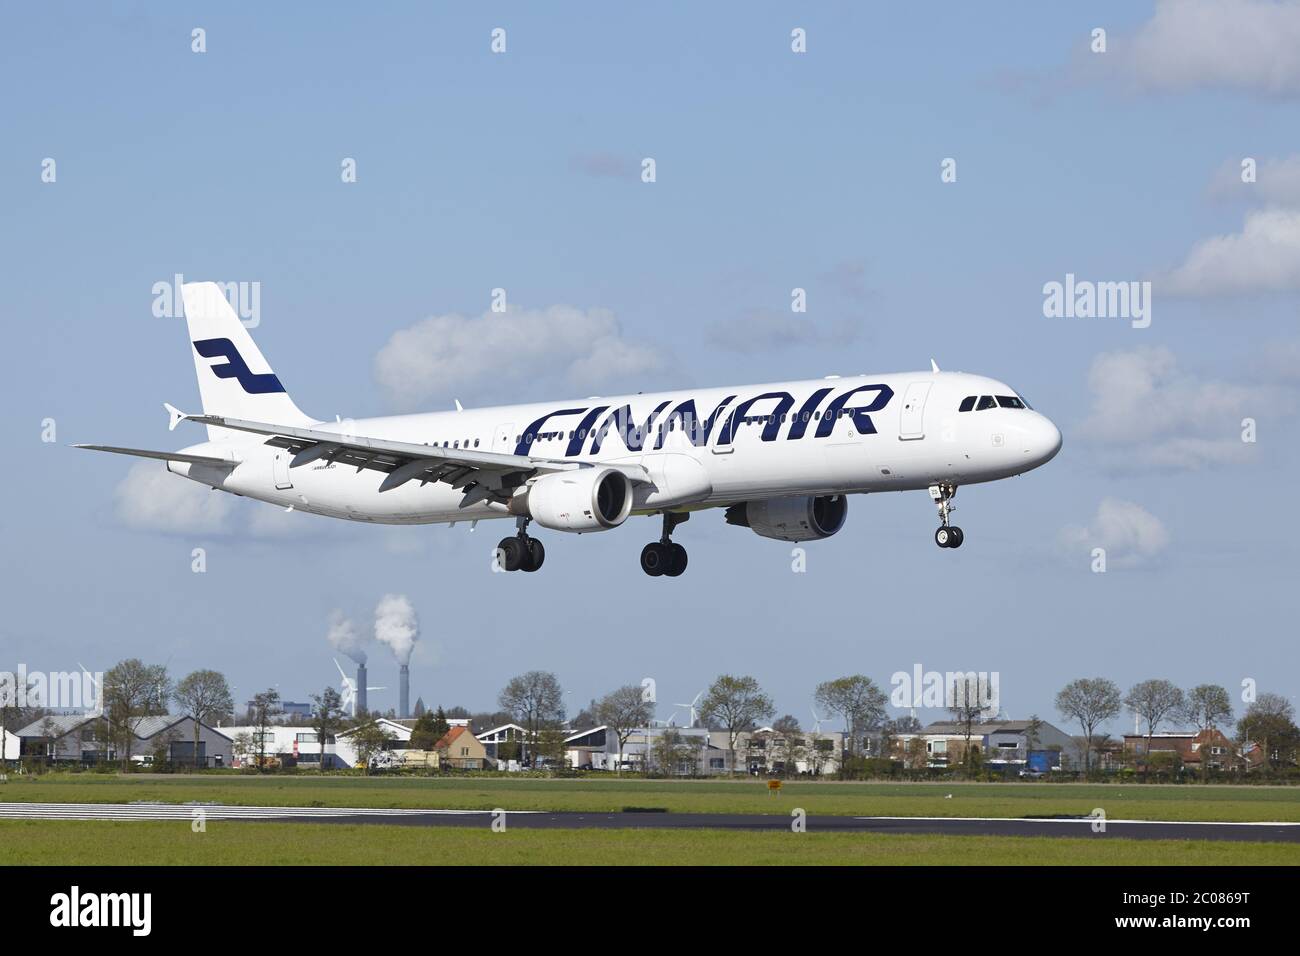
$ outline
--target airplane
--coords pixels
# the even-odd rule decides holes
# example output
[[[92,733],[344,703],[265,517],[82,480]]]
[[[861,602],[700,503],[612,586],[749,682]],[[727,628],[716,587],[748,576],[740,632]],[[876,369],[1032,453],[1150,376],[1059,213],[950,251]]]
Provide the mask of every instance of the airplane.
[[[725,521],[772,540],[803,542],[828,538],[844,528],[850,494],[927,490],[938,511],[937,545],[958,549],[965,535],[950,519],[957,487],[1018,476],[1048,463],[1062,447],[1060,430],[1008,385],[986,376],[942,371],[932,359],[930,371],[881,374],[468,409],[329,422],[300,412],[216,282],[194,282],[181,287],[203,413],[187,414],[167,403],[170,431],[183,421],[206,425],[207,441],[173,452],[84,444],[76,447],[160,460],[170,472],[216,489],[312,514],[376,524],[427,524],[514,518],[517,532],[501,541],[495,555],[501,570],[536,572],[546,558],[543,542],[528,534],[529,525],[578,535],[620,528],[633,514],[662,516],[662,534],[641,550],[641,569],[650,576],[677,577],[688,566],[686,548],[671,539],[675,528],[698,511],[723,508]]]

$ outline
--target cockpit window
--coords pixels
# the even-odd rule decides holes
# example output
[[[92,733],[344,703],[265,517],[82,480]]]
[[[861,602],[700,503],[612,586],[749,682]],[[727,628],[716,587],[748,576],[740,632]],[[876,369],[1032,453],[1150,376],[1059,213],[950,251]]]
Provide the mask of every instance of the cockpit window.
[[[1004,408],[1023,409],[1027,407],[1025,403],[1019,398],[1015,396],[1000,396],[997,397],[998,405]]]
[[[985,395],[987,396],[980,396],[976,409],[977,410],[984,410],[996,407],[996,402],[994,397]]]
[[[968,396],[962,400],[959,406],[959,412],[968,412],[973,409],[976,401],[976,396]]]

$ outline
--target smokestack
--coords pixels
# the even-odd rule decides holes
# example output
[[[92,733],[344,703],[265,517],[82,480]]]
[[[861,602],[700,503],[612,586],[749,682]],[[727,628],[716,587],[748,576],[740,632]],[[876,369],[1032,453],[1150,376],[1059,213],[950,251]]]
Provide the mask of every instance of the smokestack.
[[[410,716],[409,709],[409,665],[404,663],[400,666],[399,677],[399,710],[398,714],[399,718],[407,718]]]
[[[367,666],[363,663],[358,663],[356,681],[357,685],[355,696],[355,715],[363,715],[368,713],[367,688]]]

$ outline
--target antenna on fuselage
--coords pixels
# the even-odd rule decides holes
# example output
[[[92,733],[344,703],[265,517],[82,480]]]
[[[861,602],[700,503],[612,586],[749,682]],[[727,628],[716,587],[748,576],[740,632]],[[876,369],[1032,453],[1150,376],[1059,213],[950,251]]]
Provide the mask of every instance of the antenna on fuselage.
[[[931,362],[932,373],[938,373],[941,371],[935,360],[931,357],[930,364]]]

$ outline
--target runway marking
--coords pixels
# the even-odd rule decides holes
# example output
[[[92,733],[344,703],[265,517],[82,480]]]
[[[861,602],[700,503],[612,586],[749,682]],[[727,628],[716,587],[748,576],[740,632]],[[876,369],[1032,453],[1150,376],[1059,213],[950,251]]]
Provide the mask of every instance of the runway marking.
[[[989,822],[1088,824],[1104,820],[1105,824],[1172,825],[1189,826],[1300,827],[1300,822],[1270,821],[1200,821],[1178,820],[1154,820],[1081,817],[1021,817],[1015,818],[995,817],[921,816],[855,816],[855,820],[870,821],[906,821],[929,822],[959,821],[966,822]]]
[[[440,809],[320,807],[276,807],[217,805],[199,803],[187,804],[62,804],[40,803],[0,803],[0,819],[131,820],[190,820],[196,810],[201,810],[209,820],[274,819],[293,817],[389,816],[393,817],[438,815],[449,816],[491,816],[493,810]],[[535,811],[507,811],[511,814],[530,813]]]

